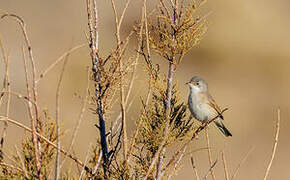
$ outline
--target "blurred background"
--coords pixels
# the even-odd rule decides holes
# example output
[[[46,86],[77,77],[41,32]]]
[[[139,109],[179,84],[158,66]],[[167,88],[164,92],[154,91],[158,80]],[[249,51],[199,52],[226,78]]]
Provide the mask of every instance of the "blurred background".
[[[277,108],[281,107],[281,132],[276,156],[269,175],[269,179],[289,179],[290,144],[289,139],[290,133],[289,112],[290,70],[290,35],[290,1],[286,0],[273,1],[269,0],[250,0],[236,1],[221,0],[210,1],[203,7],[202,12],[206,13],[212,11],[209,17],[209,30],[200,44],[188,53],[178,69],[175,78],[181,91],[181,101],[187,101],[188,90],[184,83],[195,75],[200,75],[208,81],[211,93],[220,106],[231,108],[225,114],[225,123],[232,132],[233,138],[225,138],[216,128],[210,127],[211,144],[214,160],[218,158],[218,163],[215,169],[216,179],[224,179],[221,157],[220,152],[224,150],[231,175],[252,146],[253,150],[240,169],[236,179],[262,179],[269,161],[274,140],[275,126],[277,115]],[[0,0],[0,11],[6,11],[17,14],[25,20],[35,56],[38,73],[44,70],[67,50],[77,45],[86,43],[87,18],[85,1],[67,0],[47,1],[29,0],[25,1],[9,0]],[[70,55],[64,76],[61,92],[61,115],[63,127],[66,133],[63,139],[63,146],[67,145],[80,111],[81,100],[79,96],[84,96],[87,79],[87,67],[91,65],[88,48],[84,47]],[[11,61],[11,86],[13,91],[26,94],[23,65],[21,50],[24,43],[20,30],[15,22],[5,19],[0,21],[0,36],[4,46],[8,53]],[[98,1],[100,37],[99,46],[104,55],[114,47],[114,27],[113,12],[109,1]],[[39,93],[40,104],[43,109],[47,109],[51,116],[55,118],[55,93],[61,65],[59,65],[39,82]],[[74,150],[79,157],[84,160],[89,144],[95,142],[95,138],[98,134],[94,126],[95,116],[88,110],[81,126]],[[135,97],[135,104],[129,113],[129,126],[131,135],[140,107],[140,97],[144,97],[147,79],[146,75],[140,65],[132,96]],[[141,0],[132,2],[125,17],[122,32],[124,37],[141,15]],[[22,102],[13,97],[10,117],[28,125],[27,111]],[[7,151],[11,153],[11,147],[21,142],[24,130],[9,124],[8,133],[8,139],[5,146]],[[206,151],[199,151],[192,154],[196,161],[196,165],[201,178],[205,175],[209,167]],[[193,179],[194,175],[190,162],[190,156],[185,156],[179,172],[173,179]],[[190,147],[190,152],[207,145],[203,133],[196,142]],[[155,54],[154,61],[166,65]],[[118,115],[118,108],[111,115],[113,120]],[[3,78],[4,64],[0,65],[1,78]],[[149,0],[149,9],[154,9],[154,2]],[[167,71],[167,66],[161,66],[163,71]],[[122,3],[118,7],[122,7]]]

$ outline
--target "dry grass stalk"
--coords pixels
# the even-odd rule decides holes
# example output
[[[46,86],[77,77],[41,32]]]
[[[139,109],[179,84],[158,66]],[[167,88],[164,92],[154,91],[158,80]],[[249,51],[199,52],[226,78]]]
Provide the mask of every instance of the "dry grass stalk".
[[[204,180],[206,180],[208,176],[212,171],[215,166],[216,166],[217,162],[217,160],[214,161],[214,162],[210,167],[203,179]]]
[[[84,165],[82,168],[79,178],[79,180],[81,180],[85,172],[85,170],[86,164],[90,155],[90,150],[92,146],[92,145],[90,142],[88,149],[87,154],[85,158]]]
[[[254,149],[254,147],[251,147],[249,150],[240,162],[235,170],[233,176],[232,174],[231,180],[234,180],[239,171],[239,170],[242,165],[247,159],[248,157]]]
[[[1,20],[2,19],[6,17],[16,21],[19,25],[20,25],[27,49],[32,69],[32,90],[34,103],[34,107],[35,117],[33,117],[33,108],[31,103],[29,103],[29,111],[31,122],[32,136],[34,147],[36,161],[37,173],[38,177],[40,180],[42,179],[41,168],[41,163],[40,159],[41,153],[40,152],[41,145],[38,139],[36,134],[38,130],[39,118],[39,114],[38,99],[37,95],[36,78],[36,70],[34,58],[30,41],[28,37],[24,21],[18,16],[14,14],[5,14],[1,16]],[[27,70],[26,71],[26,77],[27,91],[29,99],[32,97],[30,93],[29,85],[29,81],[30,81],[28,77]]]
[[[194,173],[196,180],[200,180],[196,167],[195,162],[193,157],[191,157],[191,163]]]
[[[125,103],[127,103],[129,96],[133,86],[133,80],[136,74],[136,70],[140,54],[142,46],[143,37],[143,33],[144,23],[146,28],[147,26],[147,13],[146,0],[143,0],[143,4],[141,14],[141,23],[140,27],[137,51],[134,65],[130,83]],[[137,137],[141,122],[139,122],[137,126],[136,130],[132,139],[132,141],[130,144],[130,146],[127,158],[127,162],[129,163],[131,159],[131,156],[133,152],[133,148],[135,144],[135,141]],[[149,96],[150,92],[149,92],[146,99],[146,103],[145,104],[147,105],[149,100]],[[148,31],[146,31],[146,37],[149,37],[148,36]],[[146,48],[148,48],[148,53],[150,53],[149,47]],[[147,40],[148,43],[150,41],[146,38]],[[149,46],[149,44],[147,45]]]
[[[278,143],[280,130],[280,118],[281,120],[280,112],[280,108],[278,108],[277,113],[276,131],[275,136],[272,152],[271,158],[268,165],[264,176],[264,180],[266,180],[270,171],[270,169],[271,167],[275,156]]]
[[[47,74],[48,73],[62,61],[65,60],[65,56],[66,57],[77,50],[79,50],[79,49],[84,47],[88,44],[86,42],[85,44],[81,44],[76,46],[72,48],[66,52],[65,52],[50,65],[42,72],[40,74],[36,81],[36,84],[38,84],[42,78],[44,78]]]
[[[82,101],[81,109],[78,120],[74,128],[72,137],[69,145],[68,148],[67,152],[70,153],[72,149],[76,139],[78,132],[84,116],[86,110],[88,98],[89,96],[89,85],[90,85],[89,81],[90,75],[89,70],[88,68],[87,75],[87,86],[85,90],[85,96]],[[65,163],[66,157],[67,156],[65,156],[60,166],[60,170],[62,168],[64,163]]]
[[[11,92],[10,82],[9,73],[9,66],[10,62],[8,56],[5,51],[0,37],[0,45],[2,56],[5,66],[5,74],[3,82],[3,86],[2,91],[6,90],[8,92],[7,95],[6,111],[6,115],[8,118],[10,110]],[[6,137],[7,132],[8,124],[7,122],[4,122],[4,125],[0,142],[0,150],[3,151],[4,142]],[[0,108],[2,104],[2,99],[4,95],[5,94],[1,93],[0,102]]]
[[[121,111],[122,117],[121,115],[122,121],[123,141],[123,153],[125,164],[128,164],[127,160],[128,148],[127,126],[126,123],[126,109],[124,93],[124,77],[123,70],[124,72],[123,66],[123,62],[121,58],[120,59],[119,65],[120,81],[120,105]],[[119,19],[117,13],[115,4],[114,0],[111,0],[113,10],[114,10],[115,21],[116,29],[117,48],[117,53],[116,51],[117,57],[120,56],[120,51],[121,49],[119,47],[121,43],[120,32],[120,28],[122,24],[122,22],[124,18],[125,13],[129,5],[130,1],[131,0],[127,0],[124,8],[120,17]]]
[[[23,159],[22,159],[19,151],[16,145],[15,146],[15,150],[19,159],[20,159],[21,164],[23,172],[24,172],[26,178],[29,179],[28,174],[26,170],[25,165]]]
[[[57,150],[55,164],[55,178],[53,179],[57,180],[59,179],[60,171],[60,150],[61,146],[60,135],[61,130],[60,129],[60,91],[61,85],[63,78],[66,65],[68,61],[69,53],[66,57],[61,70],[59,78],[57,85],[56,96],[56,116],[55,120],[56,128],[56,132]]]
[[[210,143],[208,129],[208,125],[205,129],[205,130],[207,145],[208,159],[210,167],[213,163],[212,162],[212,157]],[[210,168],[210,173],[213,180],[215,180],[215,176],[214,173],[213,168]]]
[[[224,149],[221,153],[222,156],[223,166],[225,176],[225,180],[229,180],[229,175],[227,165],[225,156],[224,151]]]

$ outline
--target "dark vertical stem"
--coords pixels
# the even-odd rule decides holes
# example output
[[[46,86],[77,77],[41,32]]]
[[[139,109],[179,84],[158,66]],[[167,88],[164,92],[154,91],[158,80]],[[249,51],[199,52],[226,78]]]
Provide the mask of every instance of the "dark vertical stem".
[[[99,122],[99,129],[101,142],[101,146],[102,150],[104,163],[103,164],[104,174],[106,178],[107,167],[108,157],[108,151],[106,137],[106,129],[104,116],[104,112],[103,105],[101,97],[102,91],[102,86],[100,81],[101,77],[101,74],[98,68],[98,59],[96,54],[95,53],[92,63],[92,69],[95,83],[95,95],[97,99],[97,107],[98,105],[96,112],[98,114]]]
[[[90,0],[87,0],[88,25],[89,26],[90,38],[90,42],[89,46],[91,50],[92,66],[93,78],[95,82],[95,95],[97,102],[97,107],[96,112],[98,116],[99,122],[99,126],[98,126],[100,134],[101,143],[101,147],[103,155],[103,161],[104,178],[107,179],[108,148],[106,138],[106,129],[104,115],[104,109],[102,100],[101,96],[103,87],[102,89],[100,66],[97,52],[98,46],[98,17],[96,1],[94,0],[93,3],[93,11],[94,15],[92,15],[92,10],[91,8],[92,4]]]

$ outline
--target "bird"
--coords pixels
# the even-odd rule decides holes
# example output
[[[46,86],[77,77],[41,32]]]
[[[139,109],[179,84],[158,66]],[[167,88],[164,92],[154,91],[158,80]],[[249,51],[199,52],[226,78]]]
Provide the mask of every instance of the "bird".
[[[190,92],[188,98],[188,106],[191,113],[193,117],[202,123],[204,123],[213,119],[216,118],[214,121],[215,124],[218,128],[226,137],[231,136],[232,136],[231,132],[227,129],[223,123],[223,118],[221,109],[219,107],[215,101],[210,94],[209,91],[207,82],[202,78],[199,76],[195,76],[190,79],[190,81],[186,83],[189,87]]]

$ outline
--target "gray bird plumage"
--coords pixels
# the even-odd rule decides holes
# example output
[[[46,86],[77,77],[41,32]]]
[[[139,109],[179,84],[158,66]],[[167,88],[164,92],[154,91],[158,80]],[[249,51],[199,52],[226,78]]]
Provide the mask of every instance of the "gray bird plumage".
[[[188,104],[190,111],[194,118],[198,120],[203,123],[214,118],[221,113],[221,110],[212,97],[209,93],[208,89],[208,85],[206,81],[202,78],[198,76],[195,76],[191,78],[191,79],[187,84],[189,85],[190,93],[188,99]],[[222,122],[223,118],[222,116],[218,118],[214,120],[214,121],[216,125],[225,136],[233,136],[230,132],[225,126]]]

